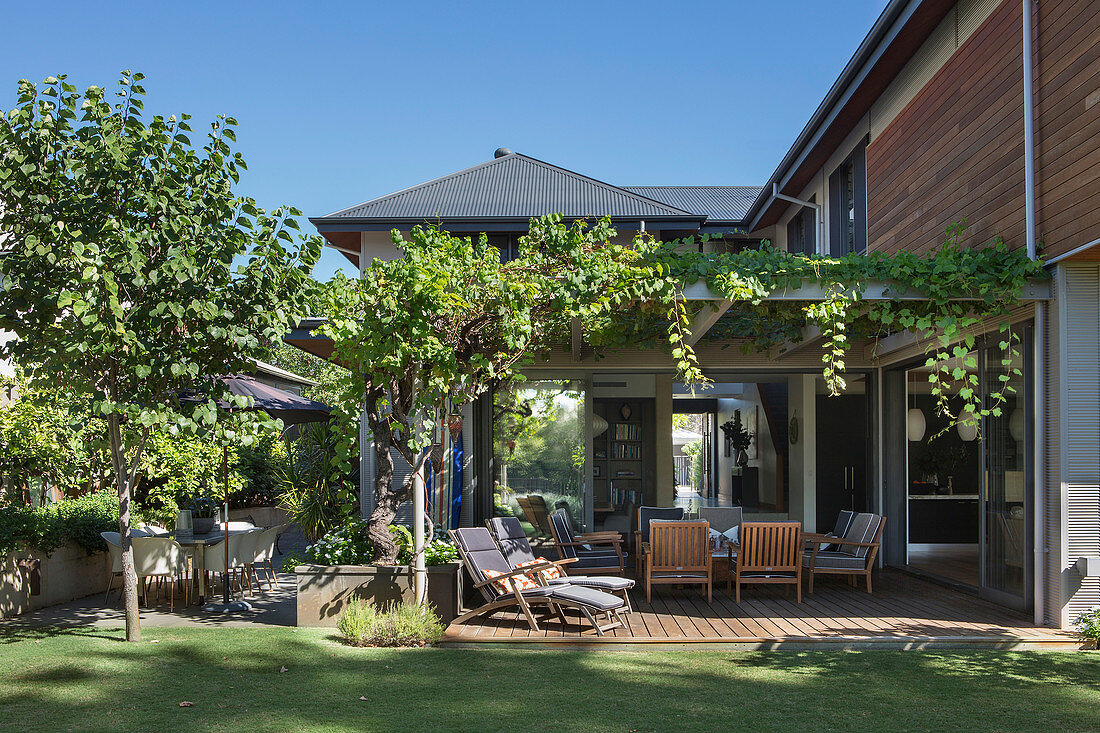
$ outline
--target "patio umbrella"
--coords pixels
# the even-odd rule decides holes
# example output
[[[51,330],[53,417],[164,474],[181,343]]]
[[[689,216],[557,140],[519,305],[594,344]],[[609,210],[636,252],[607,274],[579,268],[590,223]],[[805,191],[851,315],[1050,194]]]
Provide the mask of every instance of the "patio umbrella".
[[[215,378],[233,394],[250,398],[251,408],[261,410],[289,425],[325,421],[329,419],[332,407],[265,384],[250,376],[242,375],[228,375]],[[223,449],[223,480],[225,497],[223,523],[224,532],[223,549],[225,555],[224,568],[229,568],[229,521],[228,512],[229,494],[228,471],[228,449],[226,445]],[[205,609],[218,611],[245,610],[252,607],[244,601],[237,604],[231,603],[228,573],[223,573],[223,602],[222,606],[210,605]],[[194,392],[181,397],[181,401],[197,401],[201,398]],[[234,409],[224,402],[218,403],[224,409]]]

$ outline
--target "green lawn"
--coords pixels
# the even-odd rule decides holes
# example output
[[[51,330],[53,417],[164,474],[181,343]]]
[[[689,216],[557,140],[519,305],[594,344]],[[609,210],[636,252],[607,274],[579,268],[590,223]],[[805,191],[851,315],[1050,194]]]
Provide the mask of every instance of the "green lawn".
[[[325,730],[616,731],[689,729],[699,731],[785,730],[1026,730],[1083,731],[1100,729],[1100,653],[896,652],[837,653],[601,652],[417,649],[381,650],[347,648],[316,629],[146,629],[142,644],[125,645],[118,630],[90,629],[60,633],[0,631],[0,730],[213,730],[244,731]]]

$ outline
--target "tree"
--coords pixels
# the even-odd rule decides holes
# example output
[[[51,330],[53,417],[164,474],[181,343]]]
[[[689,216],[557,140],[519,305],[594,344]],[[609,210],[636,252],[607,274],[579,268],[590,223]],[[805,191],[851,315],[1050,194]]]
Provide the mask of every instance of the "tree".
[[[0,356],[13,358],[36,386],[85,398],[106,424],[113,479],[118,492],[128,640],[140,639],[130,526],[131,492],[145,442],[156,432],[203,434],[221,444],[249,444],[264,422],[261,412],[224,410],[246,406],[206,377],[245,370],[248,358],[262,355],[262,345],[278,339],[296,315],[320,248],[320,239],[296,235],[298,211],[284,207],[267,213],[251,199],[233,192],[246,163],[234,149],[236,120],[222,116],[212,123],[201,149],[190,143],[189,115],[143,118],[143,75],[123,72],[113,103],[99,86],[80,93],[62,77],[46,79],[41,88],[21,80],[17,105],[0,120],[0,232],[5,250],[0,258],[0,326],[19,337],[0,348]],[[199,398],[181,403],[179,394],[198,385]]]
[[[575,322],[588,334],[614,327],[612,313],[634,302],[657,301],[667,310],[676,290],[671,282],[661,277],[645,257],[655,244],[639,238],[632,248],[610,242],[615,233],[606,220],[589,227],[582,221],[566,227],[557,215],[531,221],[529,233],[520,240],[519,256],[505,264],[483,234],[480,238],[456,237],[432,227],[416,227],[407,240],[395,230],[392,240],[405,256],[387,262],[375,260],[356,281],[338,275],[329,285],[325,311],[330,320],[319,331],[334,340],[333,360],[350,369],[341,374],[341,390],[335,402],[342,432],[338,455],[346,461],[356,450],[360,410],[364,411],[373,439],[377,467],[374,490],[375,507],[366,530],[382,564],[395,564],[399,551],[388,528],[400,503],[409,497],[413,476],[421,471],[435,426],[443,421],[448,411],[518,377],[518,367],[538,351],[567,341]],[[393,449],[413,466],[413,471],[398,489],[393,489]]]

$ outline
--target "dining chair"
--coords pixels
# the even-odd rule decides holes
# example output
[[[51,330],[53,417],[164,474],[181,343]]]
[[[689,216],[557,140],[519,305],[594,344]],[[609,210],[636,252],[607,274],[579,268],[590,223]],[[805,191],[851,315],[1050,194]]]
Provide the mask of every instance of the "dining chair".
[[[208,591],[203,595],[210,596],[210,575],[215,574],[230,574],[230,586],[235,582],[240,586],[236,571],[242,569],[243,547],[249,550],[254,550],[255,540],[250,531],[231,533],[228,539],[229,564],[227,568],[225,560],[225,538],[203,548],[204,585]],[[254,552],[248,556],[249,563],[254,556]]]
[[[121,534],[117,532],[102,532],[100,535],[107,545],[111,566],[111,575],[107,591],[104,600],[104,604],[106,604],[115,579],[117,577],[121,578],[122,572]],[[120,584],[120,594],[121,592],[121,582]]]
[[[277,578],[272,565],[272,559],[275,553],[275,547],[280,532],[284,529],[285,525],[279,525],[261,531],[256,543],[256,550],[253,562],[253,571],[254,575],[256,566],[263,568],[267,577],[269,588],[278,587]],[[260,582],[258,574],[257,575],[257,586]]]
[[[184,604],[189,602],[189,583],[185,582],[188,569],[188,555],[181,545],[171,538],[163,537],[134,537],[133,543],[135,571],[141,587],[143,600],[148,604],[148,590],[145,582],[153,579],[157,580],[157,597],[159,601],[161,582],[166,580],[170,585],[170,611],[174,610],[174,598],[177,583],[183,583]]]

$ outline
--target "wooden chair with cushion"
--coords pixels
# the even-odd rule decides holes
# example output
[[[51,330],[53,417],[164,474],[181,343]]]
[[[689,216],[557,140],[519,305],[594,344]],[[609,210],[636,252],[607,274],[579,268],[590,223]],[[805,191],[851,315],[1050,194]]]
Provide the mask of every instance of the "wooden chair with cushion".
[[[622,547],[622,539],[618,535],[599,537],[587,536],[583,539],[575,536],[572,531],[572,526],[565,509],[559,509],[550,516],[552,536],[560,559],[577,558],[571,569],[584,574],[623,574],[625,563]]]
[[[650,524],[654,519],[665,520],[682,520],[684,516],[684,511],[682,507],[661,507],[639,506],[637,510],[637,525],[634,532],[634,540],[632,547],[635,554],[636,564],[635,570],[637,576],[641,577],[643,568],[643,554],[641,549],[644,543],[649,541]]]
[[[740,531],[740,544],[735,560],[731,557],[731,564],[734,570],[727,582],[727,594],[731,584],[735,586],[735,600],[739,605],[741,584],[782,584],[788,586],[795,585],[797,601],[801,603],[801,579],[804,542],[800,522],[794,521],[780,522],[743,522]]]
[[[652,587],[657,584],[673,584],[677,585],[696,584],[703,586],[708,603],[712,600],[711,552],[709,542],[709,524],[704,520],[669,521],[657,520],[650,523],[648,540],[641,545],[641,552],[644,557],[644,577],[647,602],[651,601]]]
[[[885,516],[868,513],[861,513],[855,515],[843,537],[832,537],[820,534],[807,534],[806,538],[811,543],[809,553],[801,561],[809,574],[808,591],[813,594],[814,577],[818,574],[839,574],[849,576],[849,580],[853,585],[858,575],[865,576],[867,593],[872,593],[871,575],[880,545],[885,522]],[[830,549],[822,549],[825,545]]]

